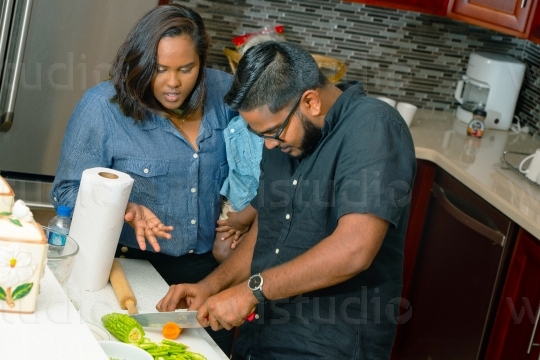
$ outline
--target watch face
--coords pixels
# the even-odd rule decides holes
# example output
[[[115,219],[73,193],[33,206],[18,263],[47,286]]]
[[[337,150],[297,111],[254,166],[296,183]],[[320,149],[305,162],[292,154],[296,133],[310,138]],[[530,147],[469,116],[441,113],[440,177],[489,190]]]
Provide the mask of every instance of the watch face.
[[[262,278],[260,276],[256,275],[252,277],[251,276],[249,283],[249,287],[252,289],[258,289],[260,286],[262,282]]]

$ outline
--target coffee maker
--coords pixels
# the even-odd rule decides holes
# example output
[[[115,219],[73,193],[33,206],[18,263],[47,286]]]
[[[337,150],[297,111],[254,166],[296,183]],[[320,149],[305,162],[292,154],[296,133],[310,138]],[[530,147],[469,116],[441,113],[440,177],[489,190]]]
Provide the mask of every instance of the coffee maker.
[[[456,117],[461,121],[468,124],[472,118],[473,111],[478,108],[485,110],[487,114],[485,121],[486,128],[508,130],[511,126],[518,97],[525,71],[525,64],[508,55],[483,52],[475,52],[470,55],[466,73],[458,83],[453,97],[460,103],[456,112]]]

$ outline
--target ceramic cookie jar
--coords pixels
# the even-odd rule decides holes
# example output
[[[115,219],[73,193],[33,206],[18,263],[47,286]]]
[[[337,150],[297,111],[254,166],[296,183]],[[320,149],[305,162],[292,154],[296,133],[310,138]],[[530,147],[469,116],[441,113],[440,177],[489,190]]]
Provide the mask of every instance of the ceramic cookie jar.
[[[47,253],[47,239],[41,226],[34,221],[32,213],[22,200],[14,201],[14,195],[13,191],[5,179],[0,176],[0,312],[31,313],[35,311],[39,289],[39,283],[43,274]]]

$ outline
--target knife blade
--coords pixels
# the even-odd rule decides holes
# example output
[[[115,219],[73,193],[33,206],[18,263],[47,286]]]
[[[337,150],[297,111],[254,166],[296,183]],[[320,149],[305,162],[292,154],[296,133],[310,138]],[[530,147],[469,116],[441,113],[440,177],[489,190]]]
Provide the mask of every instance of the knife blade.
[[[195,328],[202,327],[197,320],[197,310],[183,310],[181,311],[165,312],[130,314],[129,316],[137,320],[142,327],[157,328],[162,328],[166,323],[171,322],[177,323],[180,328]],[[246,321],[253,321],[254,319],[258,319],[258,315],[254,313],[247,316]]]
[[[185,311],[164,312],[131,314],[130,316],[139,322],[142,327],[158,328],[162,328],[165,324],[169,322],[173,322],[177,324],[182,328],[194,328],[201,327],[196,317],[197,315],[197,311],[191,310],[183,310]]]

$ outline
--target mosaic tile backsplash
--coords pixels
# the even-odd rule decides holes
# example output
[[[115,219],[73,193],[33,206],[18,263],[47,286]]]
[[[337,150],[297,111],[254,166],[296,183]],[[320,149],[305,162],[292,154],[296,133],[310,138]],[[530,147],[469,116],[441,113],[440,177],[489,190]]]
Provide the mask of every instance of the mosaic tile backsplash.
[[[337,0],[267,0],[171,0],[189,6],[202,15],[212,40],[208,66],[231,72],[227,59],[223,54],[224,47],[233,48],[232,37],[255,31],[264,26],[284,25],[284,34],[287,41],[299,44],[312,53],[333,57],[347,64],[348,70],[344,80],[362,80],[368,94],[374,96],[384,95],[400,101],[407,101],[422,108],[451,112],[455,111],[457,104],[453,96],[456,83],[465,71],[470,53],[476,51],[496,52],[511,55],[527,64],[527,71],[515,112],[524,124],[529,125],[532,134],[539,135],[540,123],[540,46],[531,42],[447,18],[413,12],[375,7]]]

